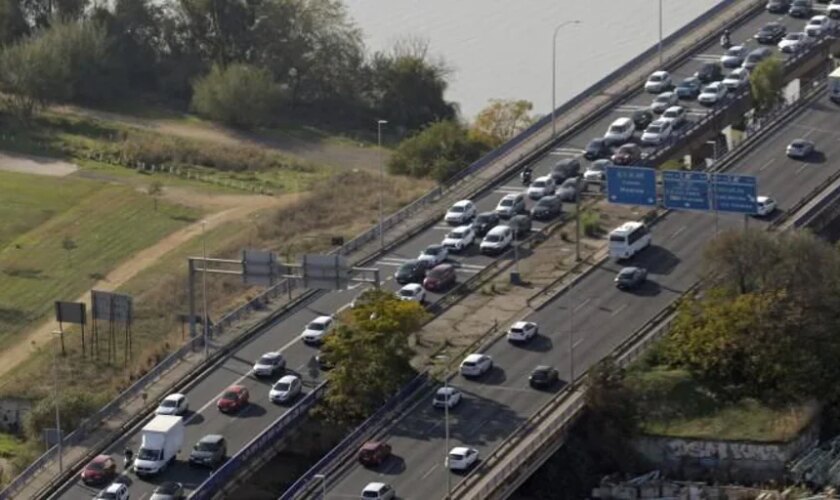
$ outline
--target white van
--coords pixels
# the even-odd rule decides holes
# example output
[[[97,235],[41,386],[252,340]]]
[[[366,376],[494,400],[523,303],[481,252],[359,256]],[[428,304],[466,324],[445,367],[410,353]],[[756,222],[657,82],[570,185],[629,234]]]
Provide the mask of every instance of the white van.
[[[482,254],[499,254],[509,247],[513,238],[513,231],[508,225],[498,225],[489,231],[484,238],[480,245],[480,250]]]
[[[829,75],[828,80],[828,84],[827,86],[828,90],[829,98],[836,103],[840,103],[840,67],[838,67]]]
[[[627,222],[610,232],[609,237],[609,252],[611,257],[618,260],[628,259],[651,244],[652,238],[650,231],[645,224],[638,222]]]
[[[622,144],[629,141],[632,138],[635,131],[635,125],[632,119],[626,117],[622,117],[615,120],[609,127],[603,138],[611,145],[618,144]]]

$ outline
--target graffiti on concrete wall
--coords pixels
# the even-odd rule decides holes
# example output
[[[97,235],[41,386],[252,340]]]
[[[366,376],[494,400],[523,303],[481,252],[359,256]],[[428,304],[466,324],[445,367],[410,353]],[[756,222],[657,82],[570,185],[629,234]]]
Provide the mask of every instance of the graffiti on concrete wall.
[[[772,444],[765,444],[730,442],[695,441],[679,439],[672,439],[667,442],[667,453],[669,458],[685,458],[731,460],[778,461],[784,462],[787,458],[785,447]]]

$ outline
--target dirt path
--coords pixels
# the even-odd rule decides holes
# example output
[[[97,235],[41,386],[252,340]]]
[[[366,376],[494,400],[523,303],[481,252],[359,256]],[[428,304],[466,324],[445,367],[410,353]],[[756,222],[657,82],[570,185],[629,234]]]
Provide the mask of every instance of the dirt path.
[[[0,170],[30,174],[63,177],[78,171],[78,166],[71,163],[53,158],[49,158],[8,152],[0,152]]]
[[[350,144],[301,138],[288,133],[274,132],[271,137],[258,132],[243,132],[207,122],[183,122],[176,120],[138,117],[117,113],[70,106],[60,106],[52,109],[57,112],[119,123],[123,125],[149,130],[186,139],[212,141],[221,144],[263,147],[274,150],[280,153],[298,157],[305,160],[336,167],[355,168],[374,170],[378,168],[379,156],[376,148],[368,148],[362,145],[356,146]],[[383,159],[387,160],[388,152],[383,150]]]
[[[187,205],[201,205],[205,208],[220,210],[205,217],[205,230],[210,230],[230,221],[243,219],[256,212],[271,208],[279,207],[292,201],[292,196],[282,197],[227,195],[210,195],[194,193],[186,189],[167,188],[163,197],[172,199]],[[109,292],[117,289],[168,253],[201,234],[203,224],[199,221],[172,233],[150,246],[127,258],[119,265],[108,273],[105,277],[90,288]],[[46,344],[58,326],[55,321],[50,320],[29,331],[19,338],[16,343],[0,351],[0,376],[4,375],[27,359],[35,346]],[[75,301],[84,302],[90,311],[90,293],[87,291]]]

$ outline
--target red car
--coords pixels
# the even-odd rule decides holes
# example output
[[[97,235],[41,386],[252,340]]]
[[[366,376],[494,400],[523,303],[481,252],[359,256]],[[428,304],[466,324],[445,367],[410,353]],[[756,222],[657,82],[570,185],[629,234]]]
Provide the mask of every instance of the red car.
[[[455,283],[456,279],[456,272],[455,267],[449,264],[440,264],[428,272],[423,282],[423,287],[431,291],[441,290]]]
[[[117,464],[110,455],[98,455],[85,466],[80,475],[83,482],[88,485],[110,483],[117,474]]]
[[[249,393],[246,387],[238,385],[228,387],[217,402],[217,408],[223,412],[236,412],[248,405],[249,399]]]
[[[358,453],[358,458],[359,462],[366,466],[377,466],[383,463],[391,454],[391,446],[383,442],[377,441],[367,441],[360,449]]]

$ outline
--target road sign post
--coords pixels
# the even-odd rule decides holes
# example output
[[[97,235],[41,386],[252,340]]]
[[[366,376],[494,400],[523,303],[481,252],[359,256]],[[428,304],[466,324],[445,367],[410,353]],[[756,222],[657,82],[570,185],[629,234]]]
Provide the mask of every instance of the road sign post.
[[[656,170],[651,168],[610,166],[606,170],[608,200],[613,203],[649,206],[655,206],[657,201],[656,188]]]

